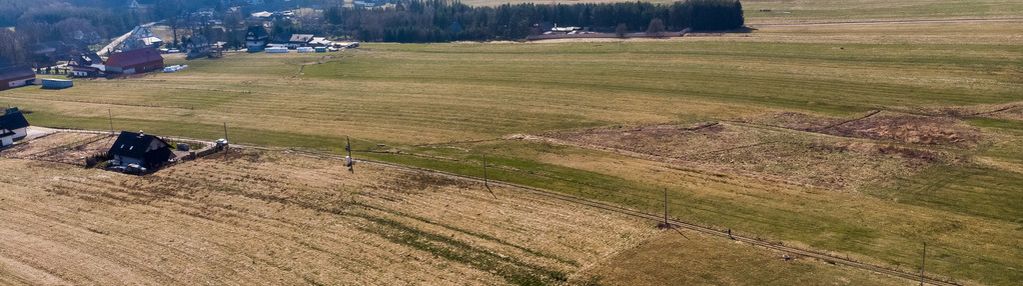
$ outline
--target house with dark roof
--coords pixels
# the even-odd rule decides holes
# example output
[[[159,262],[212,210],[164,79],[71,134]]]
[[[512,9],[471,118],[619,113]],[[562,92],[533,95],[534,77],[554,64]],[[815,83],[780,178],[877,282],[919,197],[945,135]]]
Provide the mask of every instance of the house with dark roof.
[[[186,54],[186,59],[192,59],[209,56],[211,52],[211,44],[209,40],[204,36],[200,35],[194,35],[187,38],[182,41]]]
[[[86,52],[84,53],[78,53],[72,56],[68,61],[68,65],[71,69],[71,75],[75,77],[95,77],[101,74],[99,67],[103,66],[102,60],[95,52]]]
[[[164,59],[156,49],[152,48],[141,48],[133,50],[111,54],[105,64],[106,72],[112,73],[127,74],[144,73],[152,71],[161,70],[164,66]]]
[[[12,66],[10,67],[0,68],[0,91],[22,86],[28,85],[33,83],[35,79],[35,74],[33,70],[27,66]]]
[[[256,52],[263,51],[268,42],[269,36],[265,28],[259,25],[255,25],[248,28],[246,36],[246,46],[248,52]]]
[[[273,43],[279,46],[284,46],[290,49],[294,49],[300,47],[304,47],[309,46],[309,44],[313,39],[314,35],[310,34],[292,34],[286,33],[275,36]]]
[[[141,131],[138,133],[122,131],[107,153],[113,160],[113,165],[137,168],[144,168],[150,170],[156,169],[168,163],[174,156],[169,143],[156,136],[145,134]]]
[[[30,125],[22,113],[18,108],[8,108],[0,118],[0,147],[6,147],[12,145],[15,141],[23,139],[27,136],[27,129]]]

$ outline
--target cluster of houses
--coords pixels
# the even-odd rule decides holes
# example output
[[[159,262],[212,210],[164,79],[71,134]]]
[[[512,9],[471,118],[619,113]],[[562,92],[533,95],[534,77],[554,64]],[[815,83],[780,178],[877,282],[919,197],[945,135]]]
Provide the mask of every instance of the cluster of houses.
[[[159,51],[153,48],[142,48],[134,50],[112,53],[105,61],[99,56],[94,53],[76,53],[68,57],[66,68],[58,68],[65,70],[68,77],[79,78],[111,77],[115,76],[136,74],[162,70],[164,66],[164,60]],[[11,66],[0,67],[0,91],[31,85],[38,84],[45,89],[61,89],[70,87],[74,84],[70,80],[49,78],[36,79],[37,70],[25,65],[15,65]]]
[[[359,42],[336,42],[328,40],[324,37],[317,37],[311,34],[280,33],[271,38],[270,35],[263,26],[257,25],[248,27],[246,35],[246,48],[248,52],[260,52],[265,51],[269,53],[287,53],[291,50],[296,50],[299,52],[322,52],[335,51],[347,48],[358,48]]]
[[[105,61],[95,53],[82,53],[72,56],[68,61],[68,67],[71,69],[70,76],[84,78],[138,74],[161,70],[164,68],[164,59],[157,49],[150,47],[142,47],[136,49],[111,53]]]

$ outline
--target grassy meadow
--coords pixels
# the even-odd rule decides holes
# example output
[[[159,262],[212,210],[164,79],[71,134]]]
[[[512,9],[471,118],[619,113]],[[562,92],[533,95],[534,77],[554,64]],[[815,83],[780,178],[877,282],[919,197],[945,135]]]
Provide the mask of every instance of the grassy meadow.
[[[1023,48],[1010,39],[1023,33],[1020,23],[937,23],[906,25],[914,33],[873,26],[766,27],[749,34],[648,41],[526,43],[364,44],[362,49],[329,54],[231,54],[220,60],[168,61],[190,65],[186,71],[119,80],[77,80],[75,88],[53,91],[31,87],[0,92],[0,104],[26,108],[34,125],[107,130],[111,113],[115,129],[211,139],[222,137],[222,123],[227,123],[232,142],[341,152],[345,136],[351,136],[359,157],[482,177],[484,156],[491,167],[489,177],[654,212],[661,210],[660,192],[668,188],[672,214],[680,219],[793,245],[821,250],[910,271],[918,267],[921,243],[928,242],[928,273],[966,283],[1008,285],[1023,280],[1023,192],[1023,121],[987,116],[964,121],[984,134],[980,142],[971,148],[918,147],[952,154],[961,159],[949,164],[921,165],[920,170],[847,190],[830,189],[686,165],[671,164],[608,151],[533,140],[506,139],[518,134],[538,134],[595,127],[730,121],[783,111],[852,119],[874,109],[909,112],[950,107],[980,109],[1023,101]],[[818,133],[787,131],[794,140],[851,140]],[[819,160],[817,164],[843,164],[840,160]],[[664,255],[653,251],[635,250],[650,255]]]

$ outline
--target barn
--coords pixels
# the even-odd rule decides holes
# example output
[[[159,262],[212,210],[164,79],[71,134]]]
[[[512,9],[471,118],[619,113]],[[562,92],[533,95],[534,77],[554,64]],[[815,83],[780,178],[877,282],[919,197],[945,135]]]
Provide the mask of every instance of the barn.
[[[0,90],[5,90],[17,87],[28,85],[33,83],[35,79],[35,74],[32,69],[26,66],[11,66],[13,67],[0,68]]]
[[[18,108],[8,108],[0,118],[0,147],[6,147],[12,145],[14,141],[21,140],[27,136],[27,128],[29,127],[29,123]]]
[[[128,74],[143,73],[160,70],[164,67],[164,61],[158,50],[151,48],[142,48],[133,50],[111,54],[105,64],[107,72],[113,73]]]
[[[156,136],[145,134],[141,131],[138,133],[122,131],[107,153],[114,160],[113,165],[120,166],[136,166],[152,170],[160,167],[168,163],[174,156],[169,143]]]

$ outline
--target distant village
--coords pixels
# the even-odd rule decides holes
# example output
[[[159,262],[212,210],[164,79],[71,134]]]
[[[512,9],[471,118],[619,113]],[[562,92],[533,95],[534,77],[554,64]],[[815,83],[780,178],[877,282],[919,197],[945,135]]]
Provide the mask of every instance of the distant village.
[[[11,64],[0,61],[0,90],[36,85],[46,89],[60,89],[73,87],[72,79],[115,78],[154,72],[172,73],[185,69],[187,65],[165,66],[164,56],[180,56],[186,59],[219,58],[228,53],[237,52],[260,53],[324,53],[359,47],[359,42],[347,40],[341,41],[313,34],[294,33],[279,26],[289,26],[303,12],[291,10],[253,12],[233,25],[247,25],[244,31],[244,41],[227,41],[229,30],[224,22],[224,16],[211,9],[203,9],[180,17],[138,26],[127,33],[111,40],[107,45],[94,35],[83,32],[79,40],[71,42],[56,40],[34,44],[29,48],[28,63]],[[154,9],[153,5],[139,0],[131,0],[128,5],[133,11],[144,11]],[[360,7],[379,7],[387,2],[359,2]],[[227,10],[237,14],[239,7],[234,7]],[[38,80],[36,75],[47,75]]]

